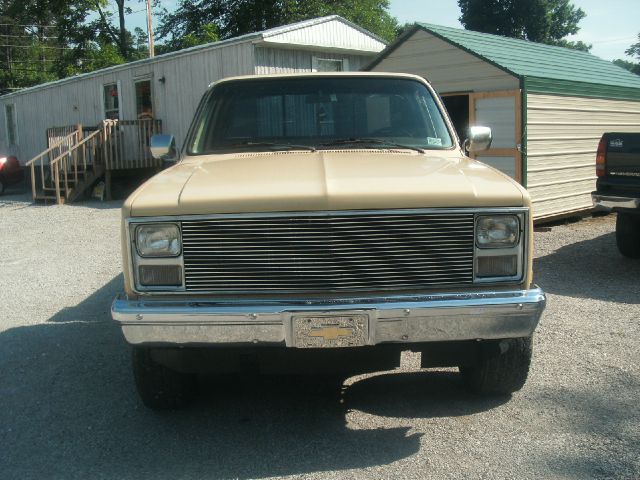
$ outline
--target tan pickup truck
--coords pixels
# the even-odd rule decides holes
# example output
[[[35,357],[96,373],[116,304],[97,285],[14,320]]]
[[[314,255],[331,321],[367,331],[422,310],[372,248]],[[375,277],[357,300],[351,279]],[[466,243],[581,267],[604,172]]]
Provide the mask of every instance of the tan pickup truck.
[[[486,394],[508,394],[523,387],[531,360],[532,335],[546,303],[544,293],[532,283],[532,221],[530,200],[526,190],[499,171],[467,157],[437,95],[423,78],[400,74],[346,73],[239,77],[216,82],[205,92],[183,147],[177,149],[172,135],[155,136],[150,143],[153,155],[175,163],[144,184],[127,199],[122,210],[122,237],[125,289],[112,303],[112,316],[133,348],[133,368],[138,391],[144,403],[151,408],[176,408],[193,398],[197,386],[196,373],[253,371],[344,376],[398,367],[403,349],[421,353],[422,367],[457,366],[468,388]],[[472,127],[463,148],[476,150],[488,147],[492,137],[488,128]]]

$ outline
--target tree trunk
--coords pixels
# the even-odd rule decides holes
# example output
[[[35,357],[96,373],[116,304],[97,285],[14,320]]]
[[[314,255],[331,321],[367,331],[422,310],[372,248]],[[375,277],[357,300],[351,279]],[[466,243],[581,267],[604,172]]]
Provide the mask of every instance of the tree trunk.
[[[115,0],[118,6],[119,26],[119,48],[120,52],[125,59],[129,58],[128,57],[128,51],[126,38],[125,15],[125,0]]]

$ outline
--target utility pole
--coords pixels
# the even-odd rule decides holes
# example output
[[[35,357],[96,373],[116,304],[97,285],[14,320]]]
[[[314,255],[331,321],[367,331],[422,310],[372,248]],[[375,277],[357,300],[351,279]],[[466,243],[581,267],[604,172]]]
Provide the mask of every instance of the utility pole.
[[[147,0],[147,27],[148,31],[149,53],[149,58],[154,57],[154,47],[153,32],[152,15],[151,4],[151,0]]]

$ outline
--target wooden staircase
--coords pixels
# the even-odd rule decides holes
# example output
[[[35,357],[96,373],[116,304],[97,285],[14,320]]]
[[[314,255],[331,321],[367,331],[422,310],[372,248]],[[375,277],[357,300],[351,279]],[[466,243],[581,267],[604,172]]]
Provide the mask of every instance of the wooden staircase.
[[[150,136],[162,132],[162,122],[158,119],[142,119],[138,120],[103,120],[98,126],[83,129],[81,125],[58,127],[51,127],[47,132],[48,148],[25,164],[30,168],[33,200],[62,204],[72,202],[77,199],[94,184],[97,179],[104,176],[106,195],[110,198],[111,172],[135,169],[160,169],[162,164],[161,160],[153,159],[148,148]]]
[[[30,168],[33,201],[54,202],[60,204],[74,201],[86,191],[100,177],[105,173],[104,151],[108,142],[110,129],[105,128],[104,122],[95,129],[85,134],[79,125],[70,133],[55,140],[51,146],[28,162],[26,166]]]

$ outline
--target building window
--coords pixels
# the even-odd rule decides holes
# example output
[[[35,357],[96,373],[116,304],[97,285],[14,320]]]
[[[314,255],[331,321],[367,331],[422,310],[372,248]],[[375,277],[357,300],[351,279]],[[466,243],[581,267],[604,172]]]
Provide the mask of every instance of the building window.
[[[348,70],[348,63],[346,59],[328,59],[316,57],[314,56],[312,59],[312,71],[317,72],[337,72],[344,71]]]
[[[111,84],[107,84],[103,86],[104,98],[104,113],[106,119],[120,119],[120,112],[119,91],[117,82]]]
[[[146,79],[135,82],[136,111],[137,119],[144,119],[153,118],[152,84],[150,79]]]
[[[7,142],[8,146],[13,146],[17,145],[18,141],[17,136],[17,126],[15,110],[15,104],[5,104],[5,116],[6,132]]]

